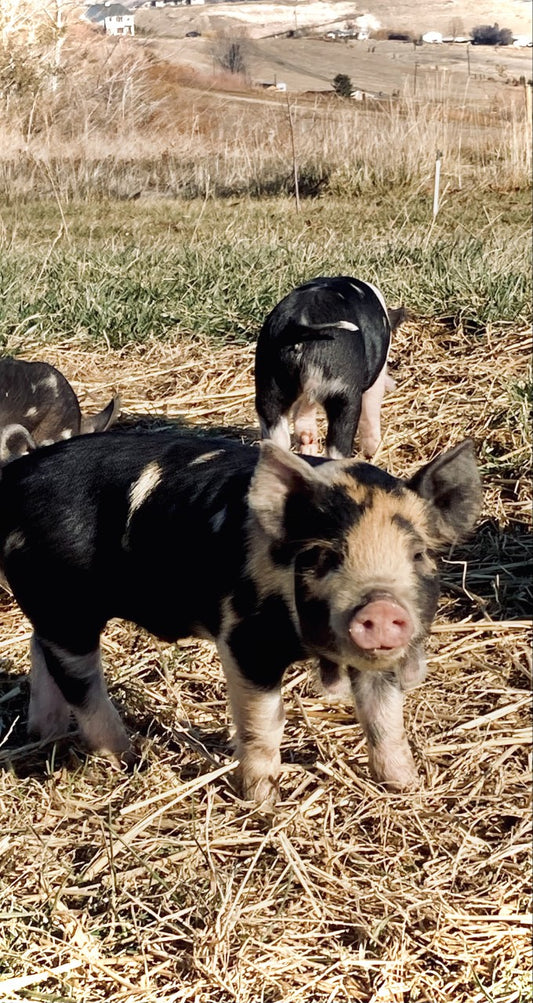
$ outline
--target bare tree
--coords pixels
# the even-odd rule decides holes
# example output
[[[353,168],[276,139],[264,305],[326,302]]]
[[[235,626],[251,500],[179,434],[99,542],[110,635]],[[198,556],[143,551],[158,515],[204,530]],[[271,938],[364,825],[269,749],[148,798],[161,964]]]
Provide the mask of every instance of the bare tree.
[[[212,46],[212,51],[214,62],[220,68],[232,74],[244,76],[248,76],[248,40],[245,34],[240,34],[236,35],[232,32],[219,33]]]
[[[448,34],[454,39],[465,35],[466,31],[463,19],[457,16],[451,19],[448,25]]]

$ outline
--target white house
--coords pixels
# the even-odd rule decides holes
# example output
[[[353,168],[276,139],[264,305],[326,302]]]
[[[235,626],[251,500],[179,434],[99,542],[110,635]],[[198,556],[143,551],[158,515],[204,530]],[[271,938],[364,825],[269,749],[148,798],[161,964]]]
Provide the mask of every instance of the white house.
[[[114,36],[127,35],[134,35],[134,14],[127,8],[119,3],[115,3],[110,0],[106,0],[106,2],[101,4],[95,4],[89,7],[82,18],[89,21],[94,24],[101,25],[106,33]]]
[[[441,32],[435,31],[429,31],[422,35],[422,41],[426,43],[439,44],[443,43],[443,36]]]

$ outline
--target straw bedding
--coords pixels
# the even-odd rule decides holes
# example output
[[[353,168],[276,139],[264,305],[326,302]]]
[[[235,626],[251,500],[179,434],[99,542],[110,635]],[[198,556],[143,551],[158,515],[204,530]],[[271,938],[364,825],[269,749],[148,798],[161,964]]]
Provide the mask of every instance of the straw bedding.
[[[391,357],[398,388],[386,398],[383,413],[384,439],[375,462],[402,476],[468,434],[476,440],[485,480],[485,509],[473,540],[443,560],[443,597],[429,645],[429,679],[406,699],[406,727],[425,782],[422,791],[407,796],[387,794],[369,778],[362,736],[349,707],[327,705],[318,694],[311,666],[300,663],[287,672],[285,691],[288,720],[283,744],[282,803],[269,812],[240,801],[233,788],[229,721],[223,677],[211,644],[191,639],[169,647],[117,620],[105,629],[104,654],[110,691],[131,730],[140,754],[139,766],[128,775],[85,753],[73,735],[49,749],[26,743],[28,623],[6,594],[0,596],[0,782],[4,818],[0,834],[0,999],[166,1003],[341,1003],[474,1003],[530,1000],[530,732],[529,449],[520,394],[508,388],[523,382],[530,350],[527,332],[503,331],[478,338],[433,323],[411,322],[397,332]],[[214,348],[200,338],[164,345],[153,343],[119,352],[85,352],[72,345],[26,347],[23,355],[55,363],[74,384],[86,413],[100,409],[115,391],[121,394],[125,424],[175,421],[256,441],[258,432],[253,407],[253,346]],[[187,587],[182,568],[175,568],[176,590]]]

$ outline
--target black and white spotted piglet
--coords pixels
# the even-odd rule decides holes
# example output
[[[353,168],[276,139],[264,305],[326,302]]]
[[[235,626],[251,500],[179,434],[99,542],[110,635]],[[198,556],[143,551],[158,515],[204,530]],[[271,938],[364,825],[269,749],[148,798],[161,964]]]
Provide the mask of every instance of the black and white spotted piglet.
[[[100,413],[90,416],[82,416],[77,396],[64,375],[50,364],[4,357],[0,361],[0,463],[24,454],[40,446],[81,434],[106,430],[119,415],[120,403],[116,396]]]
[[[29,730],[46,740],[65,731],[73,714],[90,749],[120,755],[130,747],[126,732],[107,695],[100,662],[100,634],[110,617],[126,618],[169,642],[191,634],[215,640],[229,689],[244,796],[260,801],[276,799],[284,716],[281,688],[284,671],[294,660],[315,656],[334,676],[347,679],[367,739],[371,773],[394,790],[415,787],[418,778],[404,730],[402,707],[404,686],[420,680],[424,669],[423,645],[437,607],[438,581],[435,551],[471,531],[480,509],[481,489],[471,441],[467,440],[435,459],[405,482],[367,463],[302,458],[267,441],[259,449],[224,440],[182,436],[172,430],[105,433],[72,439],[32,453],[2,467],[0,481],[0,571],[33,626]]]
[[[351,456],[357,429],[361,453],[370,458],[374,454],[381,440],[380,411],[385,390],[394,388],[394,383],[387,374],[387,359],[391,334],[407,316],[403,308],[388,311],[382,294],[375,286],[356,278],[338,276],[317,278],[296,288],[277,304],[265,320],[257,341],[255,361],[256,406],[263,438],[270,438],[282,447],[290,448],[289,417],[291,410],[300,453],[316,455],[318,446],[316,405],[323,406],[327,417],[326,455],[334,458]]]

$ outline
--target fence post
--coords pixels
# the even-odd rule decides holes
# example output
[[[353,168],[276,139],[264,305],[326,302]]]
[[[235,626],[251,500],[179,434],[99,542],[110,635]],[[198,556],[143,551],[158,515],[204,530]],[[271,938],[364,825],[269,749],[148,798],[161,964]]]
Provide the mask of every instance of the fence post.
[[[288,90],[286,93],[287,108],[289,128],[291,142],[295,195],[296,211],[300,212],[299,184],[298,175],[298,168],[296,154],[294,132],[291,110]]]
[[[433,218],[435,219],[438,211],[439,203],[440,178],[442,158],[442,152],[437,150],[436,156],[435,169],[434,187],[433,210]]]

